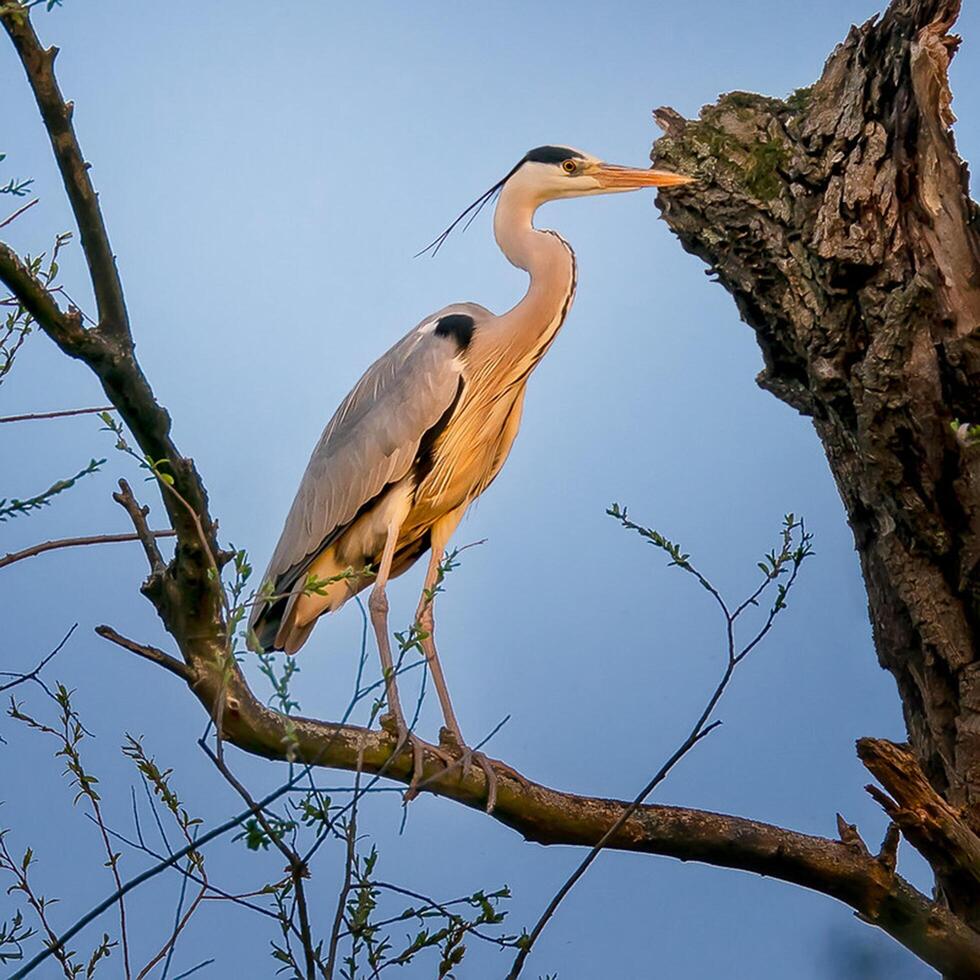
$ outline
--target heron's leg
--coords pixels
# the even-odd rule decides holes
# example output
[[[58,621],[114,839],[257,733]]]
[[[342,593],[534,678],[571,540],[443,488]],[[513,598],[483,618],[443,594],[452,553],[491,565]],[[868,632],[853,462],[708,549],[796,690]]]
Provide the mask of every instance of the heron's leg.
[[[368,603],[370,617],[375,634],[381,662],[386,693],[387,711],[381,720],[382,727],[393,727],[397,735],[397,742],[393,757],[397,756],[407,743],[411,746],[413,754],[413,774],[409,789],[412,794],[422,774],[423,759],[421,745],[408,729],[399,699],[388,630],[388,603],[386,591],[400,528],[400,521],[392,521],[388,528],[386,540],[377,575]]]
[[[421,642],[440,702],[446,728],[451,735],[460,745],[464,744],[458,722],[455,715],[445,678],[438,656],[434,639],[434,591],[438,584],[440,564],[445,551],[433,549],[424,583],[422,595],[416,615],[416,623],[422,632]]]
[[[496,802],[497,778],[494,769],[482,753],[471,750],[465,743],[454,711],[434,640],[434,604],[435,590],[439,583],[440,565],[443,559],[445,546],[460,520],[461,513],[446,516],[433,527],[431,533],[431,553],[420,602],[416,615],[416,622],[422,633],[421,643],[439,699],[445,722],[442,741],[453,743],[453,747],[461,753],[460,763],[465,775],[474,761],[478,764],[486,776],[488,793],[486,810],[491,813]]]

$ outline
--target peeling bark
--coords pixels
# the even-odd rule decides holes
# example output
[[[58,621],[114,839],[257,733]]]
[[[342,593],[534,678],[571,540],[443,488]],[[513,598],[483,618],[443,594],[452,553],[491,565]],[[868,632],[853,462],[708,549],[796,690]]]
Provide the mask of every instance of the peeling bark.
[[[885,740],[865,738],[858,741],[858,756],[892,796],[886,795],[873,786],[866,787],[904,834],[948,884],[947,893],[953,911],[966,917],[980,902],[980,839],[964,821],[958,810],[941,797],[928,782],[913,754],[907,748]]]
[[[665,107],[654,114],[665,133],[654,146],[654,163],[699,176],[699,183],[660,199],[662,214],[685,248],[704,259],[756,334],[765,361],[759,384],[814,421],[846,509],[863,569],[878,658],[896,679],[912,748],[932,787],[980,832],[980,664],[977,653],[980,601],[980,449],[960,426],[980,422],[980,213],[968,193],[968,170],[955,151],[947,70],[960,39],[949,33],[959,11],[959,0],[896,0],[882,17],[854,28],[831,55],[818,82],[784,100],[737,92],[723,96],[691,122]],[[977,928],[980,906],[963,895],[953,901]],[[956,890],[945,869],[936,868],[943,887]]]

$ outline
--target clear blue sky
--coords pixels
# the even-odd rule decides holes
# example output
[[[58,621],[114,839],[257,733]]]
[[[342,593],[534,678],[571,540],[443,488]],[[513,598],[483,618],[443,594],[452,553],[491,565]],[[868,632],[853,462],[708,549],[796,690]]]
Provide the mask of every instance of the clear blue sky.
[[[879,9],[874,2],[517,3],[217,4],[69,0],[64,10],[35,18],[43,38],[63,48],[57,66],[110,225],[145,370],[174,418],[177,443],[200,464],[223,535],[264,567],[312,445],[335,406],[369,363],[425,314],[460,299],[506,309],[522,292],[524,280],[497,252],[485,217],[431,260],[411,257],[532,145],[563,141],[623,164],[643,165],[656,132],[649,110],[668,103],[688,115],[732,88],[781,95],[812,81],[848,26]],[[556,788],[630,797],[682,737],[721,669],[722,628],[702,592],[603,515],[611,500],[676,538],[729,595],[746,592],[786,510],[807,516],[818,550],[778,631],[746,664],[720,711],[725,723],[664,785],[658,800],[722,810],[830,836],[839,810],[876,844],[885,828],[852,749],[857,736],[904,737],[895,685],[876,665],[858,565],[838,497],[811,425],[753,384],[761,356],[731,302],[659,222],[649,194],[554,203],[540,214],[572,243],[579,258],[579,296],[561,336],[530,383],[523,429],[503,474],[458,530],[457,543],[487,540],[467,553],[438,608],[440,649],[464,732],[475,742],[510,714],[489,751]],[[579,885],[541,941],[527,976],[821,978],[845,976],[839,950],[882,950],[888,977],[928,974],[829,899],[745,874],[609,852]],[[130,830],[129,773],[117,750],[123,732],[143,733],[148,749],[172,768],[189,808],[212,823],[239,808],[194,744],[203,722],[199,706],[173,677],[111,649],[91,633],[98,622],[172,650],[137,586],[146,570],[135,546],[42,556],[3,573],[4,669],[32,666],[77,620],[81,627],[51,673],[78,690],[77,705],[97,737],[87,747],[114,826]],[[399,839],[397,797],[386,796],[367,809],[363,827],[379,844],[385,878],[447,897],[508,883],[511,926],[529,925],[581,854],[530,844],[482,815],[436,799],[418,799]],[[0,759],[0,824],[13,827],[11,846],[34,845],[43,890],[62,899],[53,916],[61,926],[109,890],[92,827],[78,812],[47,746],[4,723]],[[91,419],[2,427],[3,495],[28,495],[96,455],[111,463],[45,512],[0,526],[0,552],[61,536],[128,529],[109,495],[118,474],[140,479]],[[42,202],[9,231],[16,247],[37,252],[71,223],[19,64],[0,46],[4,161],[0,178],[31,174]],[[303,654],[296,688],[304,713],[337,717],[350,692],[361,621],[354,605],[319,626]],[[221,906],[201,915],[177,953],[180,968],[217,955],[202,977],[272,976],[265,924]],[[0,395],[0,415],[102,402],[88,373],[34,336]],[[978,157],[980,15],[968,4],[953,79],[963,156]],[[167,878],[132,903],[139,949],[148,951],[172,910],[179,882]],[[213,848],[213,875],[249,882],[279,872],[279,857],[253,859],[237,845]],[[409,623],[421,581],[418,568],[390,588],[393,623]],[[460,976],[482,978],[505,973],[505,957],[472,943]],[[235,765],[257,791],[280,781],[283,769],[236,754]],[[322,863],[313,887],[325,921],[341,858],[335,851]],[[88,302],[76,246],[63,262],[69,292]],[[439,718],[434,701],[423,714],[422,733],[434,738]],[[905,872],[925,888],[921,864],[905,853]]]

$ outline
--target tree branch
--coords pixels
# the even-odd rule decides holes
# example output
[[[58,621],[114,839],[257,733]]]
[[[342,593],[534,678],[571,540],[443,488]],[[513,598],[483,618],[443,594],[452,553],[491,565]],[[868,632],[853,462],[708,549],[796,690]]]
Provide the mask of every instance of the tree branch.
[[[80,352],[87,347],[87,335],[82,326],[81,315],[76,311],[62,312],[51,294],[37,280],[12,249],[0,242],[0,277],[24,308],[59,345],[64,351],[72,356],[80,356]]]
[[[862,738],[857,743],[858,755],[863,763],[892,796],[868,789],[909,841],[926,859],[935,870],[942,884],[952,883],[947,890],[951,906],[956,911],[963,900],[973,904],[980,901],[980,839],[964,821],[960,813],[939,795],[928,782],[912,752],[907,748],[882,739]]]
[[[5,219],[0,222],[0,228],[6,227],[32,207],[39,203],[40,199],[38,198],[34,198],[17,209]]]
[[[0,424],[28,421],[54,419],[89,414],[99,414],[105,412],[114,411],[114,406],[102,406],[97,407],[26,414],[12,416],[0,417]]]
[[[163,571],[166,567],[156,543],[156,535],[149,527],[147,521],[149,510],[148,506],[142,506],[137,502],[129,484],[125,479],[119,479],[120,492],[113,494],[113,499],[125,509],[135,528],[137,538],[143,546],[152,573],[156,574]]]
[[[8,553],[0,557],[0,569],[7,566],[52,550],[74,547],[108,543],[132,542],[141,540],[139,535],[135,533],[120,533],[77,537],[73,538],[51,540],[37,544],[17,552]],[[171,529],[150,531],[154,538],[174,536],[175,532]]]
[[[147,457],[155,462],[172,481],[175,494],[162,495],[173,528],[191,530],[195,536],[198,522],[204,530],[204,543],[186,534],[173,572],[183,587],[196,582],[200,615],[213,621],[220,603],[220,582],[207,581],[208,552],[218,554],[213,526],[207,514],[207,495],[191,460],[181,455],[170,438],[170,417],[158,404],[134,356],[132,338],[121,285],[97,200],[71,124],[71,106],[63,101],[52,67],[57,49],[43,49],[24,10],[2,14],[0,18],[21,59],[42,114],[80,233],[99,312],[99,328],[84,330],[80,313],[73,309],[63,314],[50,292],[44,289],[10,248],[0,242],[0,278],[65,354],[82,360],[99,377],[105,391]],[[188,502],[191,513],[179,501]]]
[[[72,125],[73,104],[64,100],[53,70],[58,48],[43,49],[26,13],[8,13],[0,18],[21,60],[49,136],[56,161],[76,220],[96,299],[100,329],[106,336],[131,345],[128,316],[121,283],[96,194],[89,175],[89,164],[85,161]]]
[[[802,834],[748,819],[687,808],[646,805],[637,810],[605,844],[605,848],[662,855],[761,874],[816,890],[844,902],[948,977],[964,979],[980,975],[980,937],[943,906],[930,901],[875,857],[846,843]],[[293,716],[286,718],[256,700],[236,667],[226,681],[207,668],[198,671],[192,689],[214,718],[213,696],[225,696],[222,739],[256,755],[329,768],[383,774],[408,786],[412,783],[413,758],[408,748],[391,760],[397,739],[385,732]],[[530,781],[499,760],[490,760],[498,776],[498,795],[493,817],[536,843],[595,846],[619,820],[631,803],[565,793]],[[431,792],[482,811],[487,793],[486,777],[477,766],[465,775],[457,771],[447,776],[436,747],[423,742],[423,780]]]
[[[193,683],[194,675],[190,668],[181,661],[150,645],[138,643],[123,636],[107,625],[101,625],[94,628],[97,635],[114,643],[121,647],[162,667],[189,683]]]
[[[28,681],[35,681],[44,687],[44,683],[40,679],[40,673],[47,665],[63,648],[79,625],[75,623],[55,648],[40,661],[35,668],[26,673],[20,673],[4,671],[0,671],[0,676],[9,676],[15,679],[0,685],[0,692],[3,692]]]

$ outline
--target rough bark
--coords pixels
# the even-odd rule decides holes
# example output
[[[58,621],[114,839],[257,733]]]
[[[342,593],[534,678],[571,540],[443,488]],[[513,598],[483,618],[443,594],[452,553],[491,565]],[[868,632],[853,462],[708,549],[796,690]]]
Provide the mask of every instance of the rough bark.
[[[873,786],[866,787],[904,834],[951,886],[948,891],[953,910],[966,916],[980,901],[980,839],[967,824],[958,810],[940,796],[928,782],[913,754],[907,748],[885,740],[865,738],[858,741],[858,754],[865,765],[887,789],[891,796],[882,793]]]
[[[913,751],[934,790],[962,813],[968,827],[980,832],[980,671],[976,643],[980,612],[980,451],[962,425],[980,421],[980,234],[977,205],[968,196],[968,173],[954,146],[947,68],[960,39],[948,33],[959,11],[959,0],[896,0],[884,15],[853,29],[833,53],[817,83],[783,100],[737,92],[725,95],[690,122],[668,108],[654,113],[665,134],[654,146],[654,162],[700,176],[700,182],[659,202],[664,217],[685,248],[703,258],[755,332],[766,364],[757,381],[766,389],[813,420],[844,503],[861,561],[879,661],[896,679]],[[980,908],[970,894],[955,895],[963,879],[934,864],[949,901],[977,928]]]

